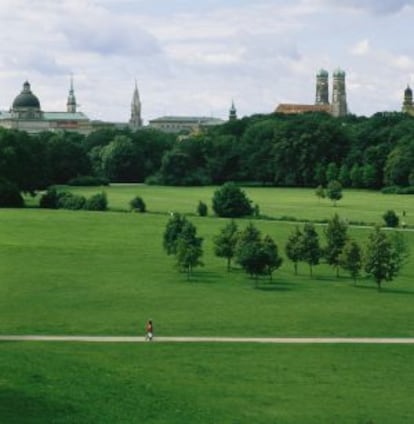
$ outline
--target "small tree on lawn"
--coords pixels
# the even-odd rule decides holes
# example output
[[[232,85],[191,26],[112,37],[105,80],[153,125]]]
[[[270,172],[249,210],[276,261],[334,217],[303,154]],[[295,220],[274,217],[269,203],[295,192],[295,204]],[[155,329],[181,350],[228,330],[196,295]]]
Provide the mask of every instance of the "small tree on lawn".
[[[278,250],[278,246],[270,236],[266,235],[262,242],[262,248],[264,251],[266,260],[265,271],[269,276],[272,281],[273,272],[277,269],[282,265],[283,259],[279,255]]]
[[[214,249],[215,255],[219,257],[223,257],[227,259],[227,271],[230,271],[231,265],[231,261],[235,255],[237,242],[238,238],[238,228],[236,223],[232,220],[223,228],[219,234],[214,237]]]
[[[342,186],[340,182],[336,180],[333,180],[329,182],[327,187],[326,194],[329,199],[333,201],[334,206],[336,207],[336,202],[342,199],[343,195],[342,190]]]
[[[187,273],[187,279],[190,278],[194,267],[203,265],[201,258],[203,254],[202,245],[203,239],[196,236],[196,228],[191,222],[187,221],[184,225],[180,234],[178,237],[176,245],[176,254],[177,264],[179,268]]]
[[[208,212],[208,207],[204,202],[200,201],[199,202],[197,208],[197,212],[199,216],[203,217],[207,216]]]
[[[253,214],[253,208],[251,202],[247,197],[244,191],[232,182],[228,182],[214,192],[212,203],[213,209],[216,214],[221,217],[228,217],[233,218],[245,216],[249,216]]]
[[[261,275],[268,275],[271,279],[274,270],[280,267],[282,260],[279,255],[277,246],[271,237],[267,236],[262,240],[260,232],[251,224],[241,232],[237,245],[237,261],[250,276],[254,277],[257,285],[258,277]]]
[[[315,194],[318,198],[318,199],[320,203],[320,200],[325,198],[326,196],[325,190],[323,186],[321,185],[320,185],[316,188],[315,193]]]
[[[341,267],[345,270],[349,272],[354,281],[355,286],[358,277],[359,277],[362,266],[362,250],[359,244],[354,240],[348,239],[345,244],[341,253],[339,256],[339,263]]]
[[[163,246],[168,255],[175,254],[177,251],[177,241],[183,229],[184,225],[188,222],[185,217],[177,213],[173,213],[173,214],[167,223],[164,233],[163,238]]]
[[[319,264],[322,253],[319,242],[319,238],[318,234],[315,229],[314,225],[311,223],[305,223],[303,231],[302,243],[303,255],[303,260],[309,264],[310,270],[310,275],[313,276],[313,266]]]
[[[387,227],[392,227],[390,228],[398,227],[399,223],[399,218],[395,211],[393,210],[387,210],[383,215],[383,219]]]
[[[388,236],[381,230],[379,226],[375,226],[374,230],[369,236],[368,243],[366,247],[365,258],[365,271],[374,278],[374,279],[380,292],[381,288],[382,281],[392,281],[400,270],[408,253],[402,238],[392,236]]]
[[[347,239],[347,230],[348,226],[343,220],[342,221],[336,213],[333,218],[329,221],[327,226],[325,230],[325,234],[327,241],[327,245],[325,253],[325,256],[328,264],[332,266],[336,269],[336,276],[339,277],[339,270],[340,262],[339,258]]]
[[[130,207],[132,211],[138,211],[142,213],[145,213],[146,211],[146,205],[144,201],[141,196],[135,196],[130,202]]]
[[[298,272],[298,262],[304,259],[303,244],[303,234],[300,229],[296,226],[293,232],[289,236],[287,242],[285,246],[285,252],[288,259],[292,261],[294,265],[294,270],[296,276]]]

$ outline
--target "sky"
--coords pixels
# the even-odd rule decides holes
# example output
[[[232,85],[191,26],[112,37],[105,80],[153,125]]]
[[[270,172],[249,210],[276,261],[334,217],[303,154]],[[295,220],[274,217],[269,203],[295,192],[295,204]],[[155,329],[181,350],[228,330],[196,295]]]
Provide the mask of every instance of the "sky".
[[[315,99],[315,75],[322,67],[331,74],[338,68],[345,70],[348,106],[353,114],[369,116],[379,111],[401,110],[404,90],[408,84],[414,86],[414,0],[101,0],[0,0],[0,21],[2,36],[0,55],[0,110],[9,110],[24,81],[28,80],[44,111],[65,111],[71,75],[73,79],[78,108],[92,119],[125,122],[129,119],[132,96],[136,81],[140,95],[144,122],[165,115],[213,116],[226,119],[233,99],[239,117],[272,112],[279,103],[313,104]]]

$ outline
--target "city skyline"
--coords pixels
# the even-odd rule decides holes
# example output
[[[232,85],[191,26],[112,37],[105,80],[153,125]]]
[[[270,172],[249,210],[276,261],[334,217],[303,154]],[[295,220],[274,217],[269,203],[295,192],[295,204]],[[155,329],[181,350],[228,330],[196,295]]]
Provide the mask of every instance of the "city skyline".
[[[196,3],[185,0],[175,0],[153,3],[136,0],[63,0],[55,1],[1,0],[0,17],[5,40],[0,57],[0,110],[9,109],[23,82],[28,79],[44,110],[65,110],[68,90],[72,73],[79,109],[93,119],[127,122],[130,117],[131,98],[137,79],[144,123],[161,115],[190,115],[227,117],[233,99],[240,116],[272,112],[279,103],[314,103],[314,77],[321,67],[332,73],[339,66],[347,72],[347,90],[350,113],[368,115],[385,110],[401,110],[405,86],[414,82],[414,48],[407,33],[414,21],[414,0],[408,0],[296,0],[288,3],[277,0],[258,0],[253,3],[245,0],[202,0]]]

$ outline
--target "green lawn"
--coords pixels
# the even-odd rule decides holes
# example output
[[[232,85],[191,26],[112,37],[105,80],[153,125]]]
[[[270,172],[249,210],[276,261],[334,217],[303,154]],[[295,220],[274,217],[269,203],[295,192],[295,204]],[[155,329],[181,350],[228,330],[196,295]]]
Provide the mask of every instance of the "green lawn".
[[[385,195],[375,191],[363,190],[343,190],[344,196],[334,209],[332,203],[327,199],[319,201],[315,194],[315,189],[256,187],[246,187],[245,192],[254,203],[259,205],[261,213],[272,218],[291,217],[298,219],[320,220],[328,219],[336,212],[350,221],[370,223],[383,223],[382,216],[386,210],[394,210],[407,225],[414,226],[414,205],[413,196],[407,195]],[[107,193],[110,208],[120,210],[128,210],[130,200],[137,195],[143,198],[147,206],[148,211],[166,213],[173,211],[188,214],[196,213],[198,202],[202,201],[208,205],[212,214],[211,201],[213,194],[217,187],[177,187],[149,186],[141,184],[115,184],[108,187],[99,188],[93,187],[65,187],[73,192],[89,196],[103,190]],[[407,216],[402,217],[403,210]]]
[[[0,209],[0,334],[56,334],[143,335],[145,320],[154,319],[156,335],[279,336],[321,336],[414,337],[414,262],[411,258],[400,276],[378,293],[372,280],[362,279],[356,288],[346,274],[336,279],[334,270],[325,265],[315,266],[313,279],[307,267],[301,263],[298,276],[293,276],[293,266],[286,260],[272,281],[262,280],[258,286],[237,268],[227,274],[225,260],[213,257],[212,238],[228,221],[222,219],[191,217],[204,241],[204,268],[197,269],[191,282],[175,269],[173,260],[162,251],[162,235],[171,210],[193,214],[199,199],[209,203],[214,188],[185,189],[137,186],[119,186],[107,188],[110,207],[125,210],[133,195],[143,195],[149,210],[158,213],[80,212],[31,209],[19,210]],[[413,358],[414,346],[380,345],[264,345],[242,344],[92,344],[28,342],[18,343],[2,342],[0,346],[0,424],[55,423],[236,424],[266,423],[291,424],[333,423],[338,424],[401,424],[413,422],[412,393],[414,389]],[[276,217],[285,215],[318,220],[329,218],[335,211],[351,220],[378,222],[385,209],[407,210],[407,223],[413,212],[409,196],[383,196],[377,193],[350,191],[335,209],[326,202],[319,203],[311,190],[248,188],[248,195],[261,206],[262,213]],[[294,223],[259,220],[255,224],[275,239],[281,251]],[[369,228],[350,228],[351,235],[362,241],[368,236]],[[405,231],[406,240],[414,253],[414,231]],[[100,189],[75,189],[90,195]],[[242,228],[248,220],[238,220]]]
[[[414,347],[408,346],[330,345],[322,346],[311,345],[301,346],[269,345],[155,344],[122,345],[31,343],[0,343],[0,422],[10,424],[59,423],[134,423],[157,424],[215,423],[226,424],[274,423],[293,424],[301,423],[370,424],[412,424],[414,417],[412,394],[414,390],[414,377],[412,366]]]
[[[292,266],[287,260],[275,274],[273,283],[263,279],[258,288],[240,269],[226,273],[225,261],[213,256],[212,238],[227,221],[213,218],[192,218],[205,242],[205,267],[198,269],[190,282],[176,270],[173,259],[162,251],[162,233],[168,219],[167,215],[32,210],[0,210],[0,268],[2,277],[0,283],[0,333],[95,334],[141,334],[146,318],[154,318],[157,333],[164,335],[291,336],[414,336],[414,321],[412,317],[414,294],[412,261],[405,267],[401,276],[395,281],[384,285],[384,292],[378,293],[372,280],[362,280],[356,288],[345,274],[337,280],[334,270],[325,265],[314,268],[314,278],[310,278],[308,267],[301,263],[299,276],[294,276]],[[273,221],[257,221],[257,225],[276,240],[282,250],[293,224]],[[353,229],[355,237],[366,238],[369,229]],[[407,240],[414,247],[414,232],[406,232]],[[248,221],[239,221],[244,226]]]

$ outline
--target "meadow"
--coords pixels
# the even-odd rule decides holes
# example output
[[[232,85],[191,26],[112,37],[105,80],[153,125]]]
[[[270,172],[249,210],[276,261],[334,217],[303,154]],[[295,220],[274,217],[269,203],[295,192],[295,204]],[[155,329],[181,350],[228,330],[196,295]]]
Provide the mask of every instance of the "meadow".
[[[142,335],[147,318],[155,320],[156,335],[175,336],[319,336],[414,337],[414,266],[411,258],[396,281],[384,284],[383,292],[378,292],[373,281],[362,277],[356,287],[344,272],[337,279],[333,269],[324,264],[317,266],[311,279],[307,265],[300,264],[298,277],[294,275],[292,264],[286,260],[271,281],[264,279],[257,285],[236,267],[227,273],[225,260],[213,256],[212,238],[228,221],[212,217],[190,217],[204,240],[204,267],[197,269],[190,282],[175,268],[173,259],[162,251],[162,235],[171,209],[193,215],[199,199],[208,203],[214,188],[185,189],[137,186],[117,186],[106,188],[111,209],[127,210],[129,201],[135,194],[144,197],[150,213],[54,211],[31,208],[23,210],[0,210],[0,334],[65,334]],[[414,377],[411,371],[414,346],[313,345],[309,346],[181,344],[93,345],[43,343],[0,343],[0,422],[13,423],[248,423],[410,423],[414,416],[410,394],[414,389]],[[324,200],[319,204],[312,190],[247,188],[249,196],[260,205],[262,213],[274,217],[292,214],[296,218],[322,220],[336,212],[350,220],[377,222],[385,209],[407,210],[407,221],[413,213],[409,196],[390,197],[371,192],[347,192],[337,209]],[[255,219],[254,224],[274,238],[282,252],[285,241],[296,223]],[[363,242],[370,228],[351,228],[349,233]],[[414,252],[414,232],[406,231],[405,238]],[[86,195],[101,189],[75,189]],[[249,220],[236,220],[241,228]],[[323,226],[317,226],[323,242]]]

